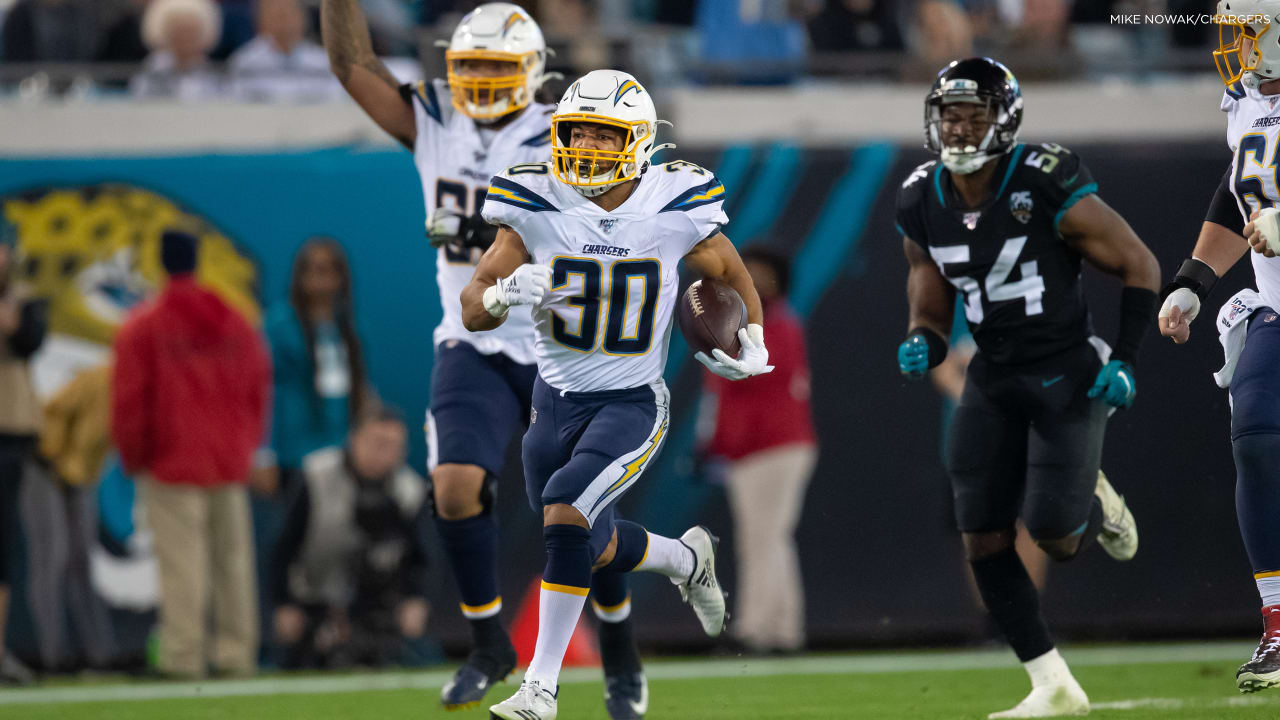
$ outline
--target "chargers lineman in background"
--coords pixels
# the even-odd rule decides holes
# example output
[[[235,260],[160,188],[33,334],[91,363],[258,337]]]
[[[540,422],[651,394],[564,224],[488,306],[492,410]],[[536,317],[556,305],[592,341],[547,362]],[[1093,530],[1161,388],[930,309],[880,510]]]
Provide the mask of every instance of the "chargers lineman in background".
[[[517,656],[499,617],[502,606],[497,574],[498,531],[494,514],[495,486],[510,439],[527,421],[536,373],[532,322],[527,308],[514,308],[503,327],[479,335],[464,328],[458,297],[497,231],[479,217],[490,177],[509,166],[548,158],[551,106],[535,102],[534,94],[544,81],[546,47],[538,25],[517,5],[487,2],[461,20],[446,51],[449,80],[401,87],[372,52],[367,25],[357,0],[324,0],[322,11],[323,36],[333,70],[352,97],[384,130],[412,150],[423,188],[429,238],[437,249],[437,278],[444,318],[434,333],[435,354],[427,435],[436,525],[460,592],[462,612],[470,622],[473,641],[469,658],[442,691],[442,704],[451,711],[480,703],[490,686],[513,671]],[[628,621],[629,597],[625,575],[600,576],[592,597],[602,622],[600,635],[606,678],[606,703],[614,720],[643,715],[641,668]]]
[[[1019,515],[1035,543],[1057,561],[1073,559],[1095,539],[1114,559],[1127,560],[1136,553],[1138,538],[1133,516],[1099,470],[1106,421],[1113,408],[1130,406],[1135,396],[1134,367],[1141,341],[1155,309],[1160,267],[1126,222],[1096,195],[1097,185],[1079,158],[1056,144],[1017,144],[1023,101],[1016,78],[1003,65],[985,57],[953,62],[940,72],[925,102],[927,147],[941,157],[916,169],[902,185],[896,214],[909,266],[910,329],[897,354],[901,372],[920,378],[946,356],[956,292],[960,291],[978,351],[970,365],[948,437],[947,464],[952,481],[958,527],[985,607],[1029,673],[1033,691],[1016,706],[990,718],[1025,718],[1088,713],[1088,699],[1054,646],[1039,607],[1038,593],[1013,547]],[[1080,284],[1081,259],[1123,280],[1119,333],[1114,351],[1094,335]]]
[[[564,95],[552,119],[552,162],[516,165],[493,178],[483,210],[484,218],[501,229],[461,296],[463,319],[471,331],[496,331],[519,306],[533,307],[538,370],[531,423],[522,446],[529,503],[543,516],[547,561],[541,585],[539,631],[535,654],[518,692],[490,709],[491,717],[509,720],[555,720],[562,658],[595,576],[650,570],[671,578],[710,636],[719,635],[725,619],[724,597],[715,576],[714,537],[698,525],[676,540],[649,533],[640,525],[615,518],[613,506],[655,459],[668,430],[669,394],[662,377],[678,289],[677,263],[683,258],[695,272],[727,282],[745,301],[750,325],[738,333],[743,347],[737,359],[715,350],[715,357],[697,356],[711,371],[733,380],[768,372],[760,301],[739,255],[720,229],[725,222],[723,186],[709,171],[682,161],[650,166],[658,123],[650,95],[628,73],[599,69],[577,80]]]
[[[1231,404],[1231,437],[1237,474],[1236,503],[1239,526],[1261,599],[1264,633],[1255,654],[1237,670],[1236,683],[1241,692],[1253,692],[1280,684],[1280,510],[1280,317],[1280,260],[1275,259],[1254,222],[1259,210],[1274,208],[1280,199],[1275,170],[1280,146],[1280,47],[1276,43],[1280,1],[1234,0],[1217,4],[1221,45],[1214,55],[1226,87],[1221,106],[1228,118],[1227,140],[1234,157],[1213,199],[1190,258],[1183,263],[1173,281],[1166,286],[1158,323],[1161,333],[1180,345],[1189,339],[1189,327],[1219,276],[1227,272],[1253,245],[1251,257],[1258,290],[1244,290],[1226,303],[1218,314],[1218,327],[1226,354],[1226,365],[1214,376],[1220,386],[1229,389]],[[1267,42],[1256,41],[1264,33]]]

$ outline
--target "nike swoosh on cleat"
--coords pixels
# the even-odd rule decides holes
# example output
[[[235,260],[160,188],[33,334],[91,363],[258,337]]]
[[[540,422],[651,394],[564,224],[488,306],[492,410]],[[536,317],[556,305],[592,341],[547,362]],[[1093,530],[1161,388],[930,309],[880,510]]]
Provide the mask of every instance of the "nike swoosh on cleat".
[[[1065,375],[1059,375],[1059,376],[1052,378],[1048,380],[1042,380],[1042,387],[1047,388],[1051,386],[1064,379]]]

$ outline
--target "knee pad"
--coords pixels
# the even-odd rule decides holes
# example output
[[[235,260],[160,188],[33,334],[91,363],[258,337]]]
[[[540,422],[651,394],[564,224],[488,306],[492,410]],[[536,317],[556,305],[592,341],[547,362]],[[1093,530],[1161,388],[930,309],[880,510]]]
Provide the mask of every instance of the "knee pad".
[[[498,486],[498,477],[487,470],[480,489],[480,499],[482,506],[481,516],[491,514],[496,506]],[[435,485],[433,476],[429,473],[426,479],[426,491],[425,501],[433,518],[439,518],[437,503],[435,497]]]

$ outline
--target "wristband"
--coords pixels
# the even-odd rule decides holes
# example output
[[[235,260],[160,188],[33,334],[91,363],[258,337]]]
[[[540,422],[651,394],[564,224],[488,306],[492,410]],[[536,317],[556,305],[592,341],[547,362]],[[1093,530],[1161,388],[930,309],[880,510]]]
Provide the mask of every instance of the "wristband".
[[[1111,358],[1135,366],[1140,346],[1150,326],[1157,306],[1157,295],[1146,288],[1127,286],[1121,292],[1119,332]]]
[[[1218,277],[1212,267],[1200,260],[1193,257],[1184,261],[1178,271],[1173,281],[1167,284],[1162,290],[1159,297],[1161,303],[1176,289],[1184,287],[1193,291],[1202,302],[1206,301]]]

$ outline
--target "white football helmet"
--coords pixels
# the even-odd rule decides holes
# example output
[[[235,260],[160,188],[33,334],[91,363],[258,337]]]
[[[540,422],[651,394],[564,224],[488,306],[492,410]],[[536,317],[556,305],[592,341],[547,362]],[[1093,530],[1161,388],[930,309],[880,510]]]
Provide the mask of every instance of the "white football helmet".
[[[524,108],[532,102],[535,93],[547,78],[545,68],[548,51],[539,26],[521,7],[510,3],[493,2],[481,5],[462,19],[448,43],[441,42],[446,48],[447,77],[454,107],[469,117],[482,121],[492,121]],[[475,60],[513,63],[515,72],[498,76],[484,76],[462,72],[462,62]]]
[[[571,85],[561,99],[551,120],[552,140],[552,166],[555,177],[588,197],[598,196],[614,186],[638,177],[648,168],[652,156],[661,149],[675,146],[671,144],[655,145],[658,125],[671,123],[657,119],[655,107],[649,94],[630,74],[615,70],[595,70],[580,78]],[[578,122],[616,127],[625,133],[621,151],[612,151],[571,147],[571,129]]]
[[[1213,20],[1219,31],[1219,48],[1212,53],[1223,83],[1229,86],[1237,82],[1248,88],[1255,89],[1263,83],[1280,77],[1280,29],[1274,25],[1280,21],[1280,0],[1219,0]],[[1246,37],[1252,40],[1247,58],[1241,45]]]

